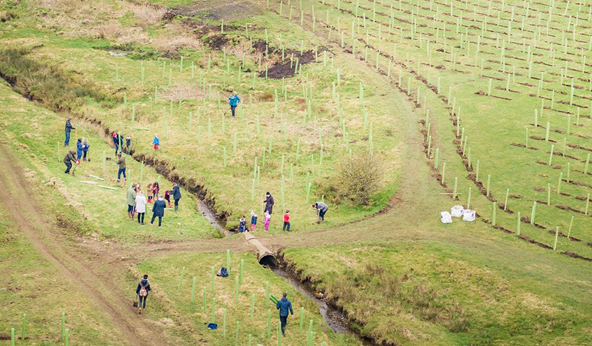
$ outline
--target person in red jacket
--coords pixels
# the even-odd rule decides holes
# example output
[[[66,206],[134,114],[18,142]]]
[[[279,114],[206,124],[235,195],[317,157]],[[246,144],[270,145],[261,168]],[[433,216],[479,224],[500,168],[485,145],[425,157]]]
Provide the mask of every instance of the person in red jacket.
[[[284,231],[290,231],[290,222],[289,210],[286,210],[284,216],[283,232]]]

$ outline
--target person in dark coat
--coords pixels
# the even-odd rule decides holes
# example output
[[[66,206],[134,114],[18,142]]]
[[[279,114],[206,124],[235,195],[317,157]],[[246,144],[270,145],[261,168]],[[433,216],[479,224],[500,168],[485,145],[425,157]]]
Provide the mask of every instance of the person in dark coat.
[[[71,169],[72,169],[72,165],[77,163],[76,156],[76,152],[72,150],[70,150],[66,155],[64,158],[63,162],[64,162],[67,168],[65,172],[67,174],[69,174]],[[74,175],[74,172],[71,173]]]
[[[287,293],[283,293],[283,295],[282,299],[278,301],[276,307],[279,311],[282,335],[285,336],[285,330],[289,313],[294,314],[293,311],[291,303],[287,298]]]
[[[178,211],[178,206],[179,200],[182,198],[179,186],[175,183],[174,182],[173,187],[172,194],[175,202],[174,205],[174,210],[175,212]]]
[[[266,199],[262,202],[266,204],[265,207],[264,213],[267,212],[271,215],[272,213],[274,202],[274,200],[272,196],[269,192],[266,192]]]
[[[115,155],[117,155],[119,149],[120,139],[120,135],[116,132],[118,131],[113,131],[112,135],[112,139],[115,147]]]
[[[158,225],[159,229],[161,227],[162,219],[164,216],[164,211],[166,207],[166,203],[161,195],[155,203],[154,203],[152,211],[153,212],[152,219],[150,224],[153,225],[155,218],[158,217]]]
[[[64,146],[69,146],[70,134],[71,130],[74,129],[76,129],[72,126],[71,122],[71,118],[68,118],[65,125],[65,139]]]
[[[126,152],[129,156],[131,152],[131,150],[130,152],[131,146],[131,137],[129,134],[126,138]]]
[[[144,275],[140,282],[139,282],[136,290],[136,294],[137,294],[139,298],[138,313],[141,314],[142,310],[145,310],[146,306],[146,302],[148,295],[151,290],[150,283],[149,285],[148,279],[148,275]]]

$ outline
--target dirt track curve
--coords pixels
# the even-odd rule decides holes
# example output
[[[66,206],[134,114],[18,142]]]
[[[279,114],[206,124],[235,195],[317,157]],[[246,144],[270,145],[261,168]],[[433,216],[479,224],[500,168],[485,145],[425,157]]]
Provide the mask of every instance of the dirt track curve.
[[[72,286],[83,292],[88,292],[88,300],[94,302],[100,310],[109,315],[114,326],[120,330],[127,340],[127,344],[142,346],[148,344],[155,340],[160,340],[162,345],[167,345],[165,336],[158,330],[154,328],[149,328],[136,316],[131,308],[130,299],[120,292],[113,281],[113,265],[117,262],[110,253],[92,254],[83,254],[74,247],[69,247],[63,236],[59,232],[54,220],[46,216],[43,212],[43,205],[35,199],[36,195],[31,186],[21,179],[24,175],[20,167],[15,165],[16,160],[11,156],[10,151],[0,146],[0,191],[4,191],[4,196],[0,200],[0,207],[7,211],[9,217],[28,238],[39,253],[51,263],[57,267],[64,277],[71,282]],[[105,263],[96,263],[102,259]],[[104,266],[100,264],[109,264]]]

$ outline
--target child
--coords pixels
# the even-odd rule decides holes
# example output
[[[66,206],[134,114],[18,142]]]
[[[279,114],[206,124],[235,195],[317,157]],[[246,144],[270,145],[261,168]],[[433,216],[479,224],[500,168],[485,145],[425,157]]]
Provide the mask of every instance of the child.
[[[246,223],[245,216],[242,216],[239,221],[239,232],[242,233],[248,230],[246,228]]]
[[[154,150],[158,150],[159,148],[160,140],[157,134],[155,134],[155,136],[153,140],[154,148]]]
[[[264,227],[265,231],[268,231],[270,222],[271,216],[267,210],[265,213],[265,220]]]
[[[283,232],[284,231],[290,231],[290,222],[289,210],[286,210],[284,216]]]
[[[251,214],[251,231],[255,231],[256,229],[257,220],[257,216],[252,209]]]
[[[126,150],[128,155],[130,155],[131,140],[131,136],[129,134],[126,138]]]
[[[158,199],[159,195],[159,186],[158,182],[154,182],[152,186],[153,197],[155,201]]]
[[[151,193],[153,189],[153,184],[149,183],[147,187],[148,201],[148,202],[150,205],[153,201],[153,195],[152,197]]]
[[[88,152],[90,145],[89,145],[87,140],[85,139],[84,141],[82,151],[83,149],[83,161],[87,161],[87,152]],[[89,159],[88,159],[89,162],[91,160]]]
[[[168,207],[171,208],[172,206],[170,200],[170,195],[171,191],[170,190],[166,190],[165,192],[165,196],[164,197],[168,204]]]

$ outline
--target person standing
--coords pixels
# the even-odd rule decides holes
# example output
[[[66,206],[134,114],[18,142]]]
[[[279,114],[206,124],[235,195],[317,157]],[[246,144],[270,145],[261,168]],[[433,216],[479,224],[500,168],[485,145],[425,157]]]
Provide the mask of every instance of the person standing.
[[[290,231],[290,221],[289,210],[286,210],[284,216],[283,232],[284,231]]]
[[[83,150],[83,146],[82,139],[80,138],[78,138],[76,143],[77,161],[79,164],[82,157]]]
[[[287,325],[287,321],[289,314],[289,312],[292,316],[294,315],[291,303],[287,298],[287,293],[283,293],[283,296],[281,300],[277,303],[276,307],[279,312],[281,327],[282,335],[285,336],[285,329]]]
[[[324,221],[324,217],[328,209],[328,205],[323,202],[317,202],[311,205],[315,209],[316,209],[318,217],[317,223],[325,222]]]
[[[166,207],[166,203],[161,195],[155,203],[154,203],[152,211],[153,213],[151,221],[151,223],[149,224],[153,225],[155,218],[158,217],[158,227],[160,228],[162,223],[162,219],[164,216],[164,211]]]
[[[144,275],[140,282],[139,282],[136,290],[136,294],[137,294],[139,298],[138,313],[141,314],[143,309],[144,311],[146,307],[146,302],[148,295],[151,290],[150,283],[149,285],[148,279],[148,275]]]
[[[255,231],[256,229],[257,220],[257,216],[253,210],[251,212],[251,231]]]
[[[89,149],[90,145],[88,143],[87,139],[85,139],[83,145],[82,152],[83,150],[83,161],[87,162],[87,153]],[[89,160],[90,162],[90,159]]]
[[[130,152],[131,144],[131,137],[129,134],[126,138],[126,152],[129,156],[131,152],[131,150]]]
[[[64,162],[66,166],[66,171],[63,173],[69,174],[73,164],[77,164],[76,156],[76,152],[70,149],[64,158],[63,162]],[[73,170],[72,175],[74,175],[74,171]]]
[[[137,184],[138,188],[137,194],[135,199],[137,216],[138,222],[139,224],[144,225],[144,219],[147,201],[145,196],[141,190],[139,188],[139,183],[138,185]]]
[[[174,211],[177,212],[178,210],[178,208],[179,200],[182,198],[179,186],[175,183],[174,182],[173,187],[172,193],[174,200]]]
[[[134,216],[136,207],[136,200],[137,194],[136,189],[136,185],[132,183],[132,186],[128,189],[127,194],[128,213],[128,217],[132,220],[134,220]]]
[[[232,117],[235,117],[235,111],[238,105],[241,101],[237,94],[237,92],[235,91],[232,96],[229,97],[229,104],[231,109]]]
[[[117,162],[119,169],[118,168],[118,173],[117,182],[120,182],[120,178],[123,173],[124,180],[126,180],[126,166],[125,157],[122,156],[121,153],[119,153]]]
[[[273,210],[274,202],[274,200],[270,192],[266,192],[266,199],[262,202],[266,204],[265,206],[264,213],[266,212],[270,214],[271,215]]]
[[[72,129],[76,129],[72,126],[71,122],[71,118],[68,118],[65,125],[65,139],[64,146],[69,146],[70,134]]]
[[[160,141],[160,140],[157,134],[155,134],[155,136],[153,140],[154,150],[158,150],[159,149]]]
[[[114,144],[115,150],[115,155],[117,155],[119,148],[120,137],[117,131],[113,131],[112,134],[112,140]]]

